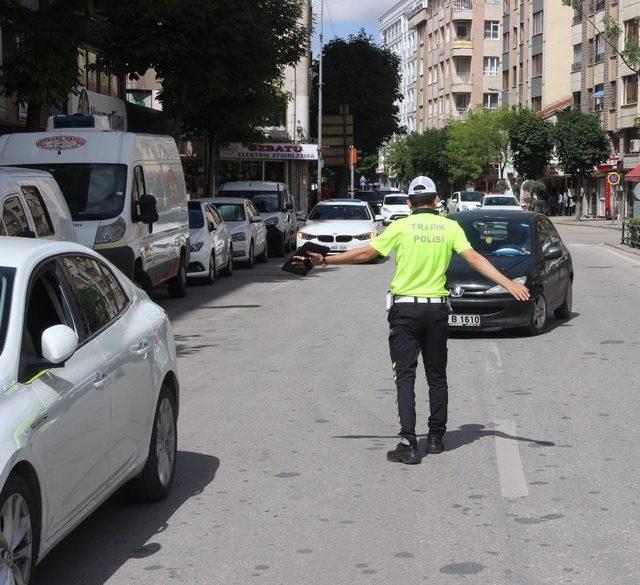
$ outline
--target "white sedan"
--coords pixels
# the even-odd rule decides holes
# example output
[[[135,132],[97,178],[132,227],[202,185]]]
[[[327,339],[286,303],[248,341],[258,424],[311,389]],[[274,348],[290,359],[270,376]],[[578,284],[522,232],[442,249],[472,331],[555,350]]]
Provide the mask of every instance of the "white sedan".
[[[204,279],[207,284],[213,284],[218,273],[227,276],[231,276],[233,271],[233,248],[230,230],[213,205],[196,199],[189,202],[190,258],[187,277],[191,278]]]
[[[451,197],[447,201],[446,210],[447,214],[457,213],[457,212],[474,210],[481,206],[486,193],[475,191],[461,191],[459,192],[454,192]]]
[[[32,584],[35,565],[66,535],[126,482],[137,496],[156,502],[166,497],[172,488],[177,452],[177,422],[179,394],[173,333],[165,312],[112,265],[90,249],[73,243],[0,237],[0,583]]]
[[[332,253],[339,253],[351,250],[367,244],[382,231],[382,216],[375,216],[369,203],[351,199],[334,199],[318,203],[310,213],[307,221],[298,232],[297,241],[298,249],[306,242],[312,242],[329,247]]]
[[[486,195],[483,200],[481,208],[489,210],[520,210],[522,207],[518,199],[512,195]]]
[[[408,204],[408,195],[400,193],[393,194],[385,195],[381,208],[381,214],[383,217],[383,223],[386,225],[397,219],[410,215],[411,211]]]
[[[267,229],[263,219],[251,200],[233,197],[227,198],[217,197],[204,199],[201,201],[214,204],[220,215],[230,229],[233,249],[232,254],[234,262],[240,262],[249,268],[253,267],[256,260],[260,262],[267,262],[268,256]]]

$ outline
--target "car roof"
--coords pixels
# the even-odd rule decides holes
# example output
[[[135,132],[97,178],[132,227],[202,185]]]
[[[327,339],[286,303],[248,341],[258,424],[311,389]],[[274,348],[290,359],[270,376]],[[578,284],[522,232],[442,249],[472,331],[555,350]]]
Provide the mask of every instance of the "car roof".
[[[387,192],[389,193],[385,193],[385,198],[388,197],[397,197],[395,196],[407,197],[408,199],[409,195],[407,193],[399,192]]]
[[[335,204],[337,203],[344,204],[358,205],[359,206],[365,205],[368,203],[357,199],[345,198],[337,198],[335,199],[330,199],[319,202],[318,205]]]
[[[238,181],[234,182],[229,182],[225,183],[220,186],[219,192],[224,193],[225,190],[263,191],[268,190],[276,190],[286,188],[285,184],[280,182],[258,181]]]
[[[27,168],[6,166],[8,167],[0,167],[0,179],[7,176],[16,177],[31,177],[52,178],[52,175],[48,172],[43,170]]]
[[[217,204],[237,204],[241,202],[250,202],[250,200],[244,198],[238,197],[210,197],[206,198],[200,198],[191,201],[200,201],[204,203],[213,204],[214,206]]]
[[[485,198],[500,197],[505,197],[516,198],[515,195],[507,194],[487,194],[486,193]]]
[[[94,251],[84,246],[72,242],[41,239],[0,236],[0,266],[6,267],[17,268],[35,264],[47,257],[59,254],[70,253],[77,253],[88,254],[96,256]]]
[[[503,219],[507,220],[511,219],[518,220],[524,220],[522,219],[532,220],[537,217],[545,217],[539,213],[521,210],[496,210],[490,211],[485,208],[481,208],[481,209],[455,213],[449,216],[451,218],[456,220],[463,219],[469,219],[476,220],[480,219],[495,220]]]

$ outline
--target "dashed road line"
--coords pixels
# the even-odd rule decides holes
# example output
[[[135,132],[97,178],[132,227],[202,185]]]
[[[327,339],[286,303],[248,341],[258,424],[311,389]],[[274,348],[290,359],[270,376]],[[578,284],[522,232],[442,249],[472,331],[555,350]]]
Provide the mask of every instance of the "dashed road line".
[[[528,495],[528,489],[524,473],[517,440],[516,427],[515,422],[508,420],[495,421],[496,426],[495,445],[501,495],[506,498],[510,498],[523,497]]]

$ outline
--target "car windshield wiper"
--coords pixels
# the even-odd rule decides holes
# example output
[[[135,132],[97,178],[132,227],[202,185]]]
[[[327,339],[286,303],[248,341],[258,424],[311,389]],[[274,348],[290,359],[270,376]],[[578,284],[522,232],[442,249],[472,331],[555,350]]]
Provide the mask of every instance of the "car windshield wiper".
[[[502,256],[513,256],[530,255],[530,252],[521,250],[515,251],[517,250],[509,251],[502,251],[498,250],[489,254],[489,255]]]

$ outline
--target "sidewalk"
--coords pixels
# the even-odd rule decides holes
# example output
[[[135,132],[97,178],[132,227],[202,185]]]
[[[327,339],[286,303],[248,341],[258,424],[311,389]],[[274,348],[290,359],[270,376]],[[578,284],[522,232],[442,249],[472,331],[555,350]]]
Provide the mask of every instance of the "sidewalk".
[[[622,228],[620,220],[607,220],[599,218],[583,218],[579,221],[576,221],[574,216],[553,216],[548,218],[555,224],[585,227],[589,227],[621,231]]]

